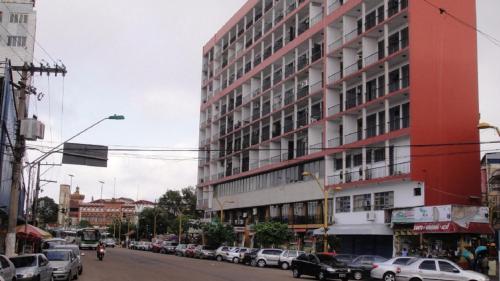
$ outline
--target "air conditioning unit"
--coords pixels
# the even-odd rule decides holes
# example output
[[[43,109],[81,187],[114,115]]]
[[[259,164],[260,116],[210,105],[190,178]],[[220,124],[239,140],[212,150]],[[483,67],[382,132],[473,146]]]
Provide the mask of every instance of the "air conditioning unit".
[[[367,214],[366,212],[366,217],[367,221],[375,221],[376,217],[376,216],[375,212],[368,212]]]
[[[45,125],[41,122],[39,120],[32,118],[34,119],[29,119],[21,120],[20,132],[21,134],[26,140],[35,141],[38,139],[43,139],[44,137]]]

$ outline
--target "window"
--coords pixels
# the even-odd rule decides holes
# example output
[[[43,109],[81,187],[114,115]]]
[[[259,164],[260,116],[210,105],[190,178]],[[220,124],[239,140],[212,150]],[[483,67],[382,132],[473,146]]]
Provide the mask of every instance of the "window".
[[[407,265],[405,264],[409,263],[407,262],[413,258],[409,258],[409,257],[407,258],[399,258],[394,261],[393,264],[398,265]]]
[[[375,153],[374,159],[375,157],[375,162],[380,162],[385,161],[385,149],[383,148],[379,149],[376,149],[374,155]]]
[[[355,156],[354,154],[353,161],[353,166],[361,166],[362,164],[362,154],[356,154]]]
[[[425,260],[420,264],[419,269],[426,270],[431,270],[435,271],[436,270],[436,266],[435,261],[431,260]]]
[[[28,21],[28,14],[26,14],[12,13],[10,16],[10,23],[27,23]]]
[[[452,273],[459,273],[458,269],[451,264],[445,261],[440,261],[438,262],[440,270],[440,271]]]
[[[316,201],[312,201],[307,203],[308,211],[308,216],[313,217],[317,215],[318,202]]]
[[[341,170],[342,170],[343,166],[342,162],[342,158],[336,158],[338,159],[334,159],[335,163],[335,169],[336,171]]]
[[[375,193],[374,198],[375,196],[375,201],[374,210],[382,210],[392,208],[394,205],[394,192],[393,191],[389,192]]]
[[[365,194],[361,195],[355,195],[353,198],[354,204],[353,211],[355,212],[366,211],[370,211],[371,209],[371,194]]]
[[[346,213],[350,212],[350,196],[344,196],[342,197],[337,197],[336,200],[336,207],[335,209],[336,213]]]
[[[8,40],[7,45],[13,47],[25,47],[26,45],[26,36],[8,36]]]
[[[372,149],[367,149],[366,152],[366,162],[367,164],[371,164],[372,160]]]
[[[414,196],[421,196],[421,188],[419,187],[415,188],[414,189]]]

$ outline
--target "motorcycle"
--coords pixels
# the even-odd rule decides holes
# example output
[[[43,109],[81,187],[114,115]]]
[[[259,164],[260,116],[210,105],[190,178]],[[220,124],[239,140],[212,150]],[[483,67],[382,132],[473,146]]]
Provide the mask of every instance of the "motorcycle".
[[[97,253],[97,256],[100,261],[102,261],[104,256],[105,251],[104,248],[100,248]]]

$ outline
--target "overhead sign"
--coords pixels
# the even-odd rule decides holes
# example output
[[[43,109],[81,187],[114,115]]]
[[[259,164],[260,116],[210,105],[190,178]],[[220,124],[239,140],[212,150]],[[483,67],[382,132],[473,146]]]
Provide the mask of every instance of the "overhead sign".
[[[62,163],[64,164],[79,165],[99,167],[107,167],[108,153],[108,147],[104,146],[84,144],[70,143],[65,143],[63,149],[63,156]]]

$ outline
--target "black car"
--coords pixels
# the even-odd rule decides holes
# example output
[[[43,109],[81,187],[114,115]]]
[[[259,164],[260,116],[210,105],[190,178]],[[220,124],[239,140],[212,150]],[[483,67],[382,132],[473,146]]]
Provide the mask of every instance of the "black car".
[[[383,257],[375,255],[361,255],[356,258],[348,265],[351,270],[354,281],[355,280],[370,279],[370,273],[373,268],[373,263],[379,263],[387,261],[387,259]]]
[[[347,265],[343,263],[338,261],[335,257],[331,255],[319,254],[302,254],[294,260],[293,259],[291,267],[293,274],[293,278],[299,278],[303,275],[313,276],[320,280],[325,280],[338,279],[344,281],[351,279],[351,272]]]
[[[256,259],[257,254],[260,249],[253,249],[245,253],[243,258],[241,262],[246,265],[251,265],[252,261],[256,262],[255,261],[255,257]]]

